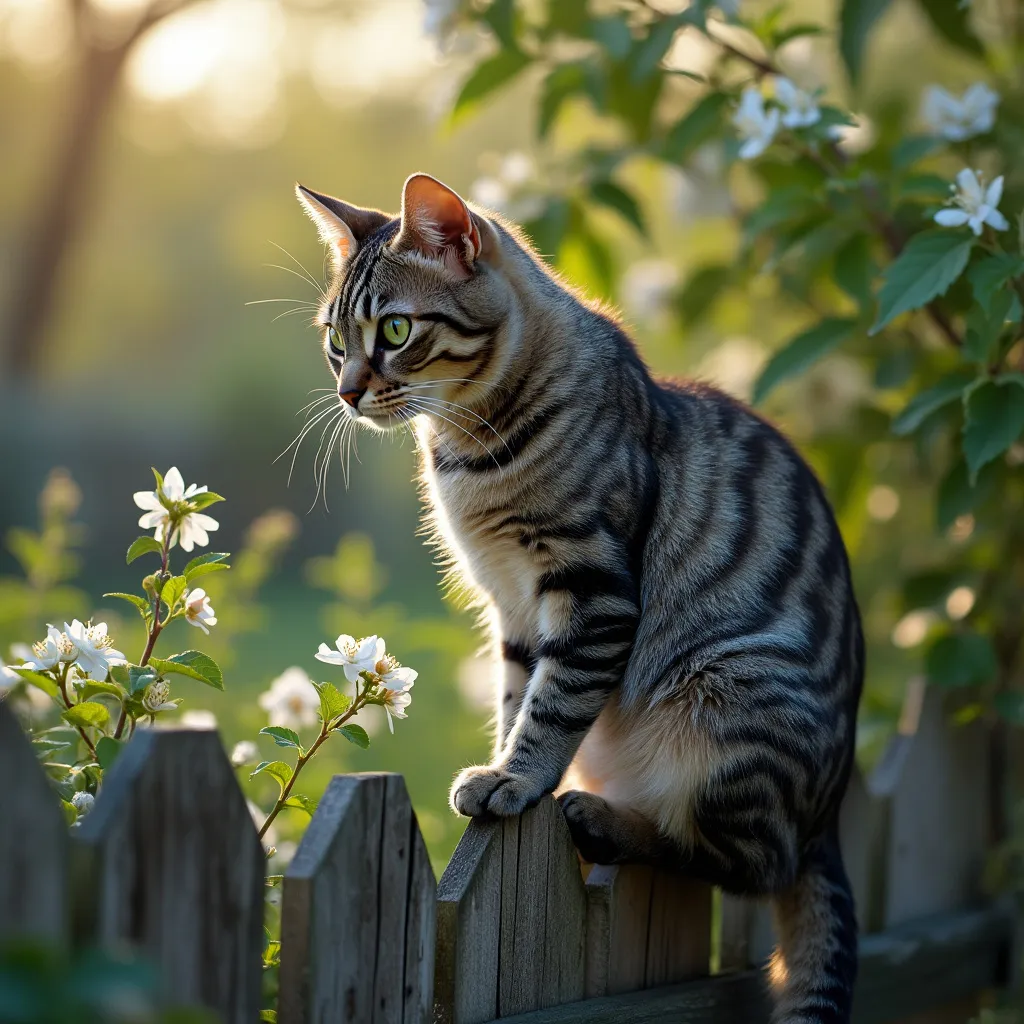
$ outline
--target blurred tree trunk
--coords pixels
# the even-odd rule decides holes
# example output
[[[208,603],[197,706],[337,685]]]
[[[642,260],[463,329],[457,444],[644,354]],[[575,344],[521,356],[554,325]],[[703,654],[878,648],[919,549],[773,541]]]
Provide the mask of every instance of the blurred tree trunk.
[[[55,142],[56,153],[47,163],[48,174],[27,221],[26,236],[20,247],[21,258],[12,279],[7,322],[0,337],[0,357],[5,375],[25,379],[36,376],[42,367],[46,334],[55,304],[62,267],[75,241],[90,202],[91,187],[100,151],[105,123],[117,97],[123,68],[134,44],[153,25],[188,4],[191,0],[155,0],[112,40],[107,32],[97,31],[97,14],[86,0],[72,0],[77,53],[66,106],[68,119]]]

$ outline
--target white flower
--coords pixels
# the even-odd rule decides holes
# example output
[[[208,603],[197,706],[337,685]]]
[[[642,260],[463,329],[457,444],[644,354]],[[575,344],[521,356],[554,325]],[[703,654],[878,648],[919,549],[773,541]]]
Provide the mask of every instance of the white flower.
[[[46,638],[34,644],[32,648],[33,657],[25,662],[23,667],[35,671],[46,671],[56,666],[59,662],[74,660],[78,654],[76,647],[69,637],[52,625],[48,624]]]
[[[290,667],[273,681],[268,691],[260,695],[257,703],[267,712],[270,726],[281,726],[296,729],[317,724],[320,704],[319,696],[305,671],[299,667]]]
[[[385,656],[385,641],[375,635],[356,640],[351,636],[343,634],[336,638],[336,652],[322,642],[315,657],[322,662],[342,666],[347,680],[352,683],[357,680],[362,671],[373,671],[375,664]]]
[[[186,621],[190,624],[209,634],[208,626],[216,625],[217,621],[215,612],[204,589],[197,588],[191,591],[187,591],[183,597]]]
[[[1003,190],[1003,176],[999,176],[986,187],[981,173],[965,167],[957,176],[957,188],[950,207],[936,213],[934,220],[942,226],[953,227],[968,225],[976,236],[981,236],[983,225],[987,224],[997,231],[1006,230],[1009,226],[1008,220],[997,209]]]
[[[93,795],[85,791],[80,791],[73,794],[70,801],[77,811],[80,818],[92,810],[95,800]]]
[[[257,746],[253,741],[247,740],[242,740],[235,744],[230,756],[231,764],[236,767],[240,767],[246,765],[254,763],[259,757],[259,750]]]
[[[743,159],[752,159],[763,153],[771,143],[778,129],[781,115],[778,109],[765,110],[764,98],[759,90],[753,86],[748,86],[742,93],[741,100],[732,120],[743,142],[738,155]]]
[[[177,709],[177,703],[169,700],[170,692],[170,685],[161,679],[147,685],[143,692],[142,703],[147,712],[154,714],[158,712]]]
[[[387,714],[389,729],[394,734],[393,717],[403,719],[408,718],[405,710],[411,702],[412,697],[408,690],[395,690],[387,689],[382,694],[384,707]]]
[[[922,118],[933,132],[950,141],[962,141],[991,130],[994,124],[996,109],[1000,101],[1000,96],[983,82],[977,82],[970,86],[959,99],[940,86],[932,85],[925,90],[922,103]]]
[[[373,668],[375,680],[378,684],[391,691],[404,691],[412,687],[418,675],[416,671],[410,668],[401,666],[397,659],[390,655],[386,654],[376,662]]]
[[[76,648],[74,660],[89,678],[96,681],[105,681],[111,665],[125,663],[126,659],[123,653],[113,648],[112,638],[108,636],[106,622],[87,626],[75,619],[71,625],[63,624],[66,637]]]
[[[819,122],[821,115],[815,96],[799,88],[787,77],[776,77],[775,82],[775,95],[779,103],[785,108],[781,118],[782,125],[789,128],[807,127]]]
[[[133,497],[137,506],[146,511],[137,524],[144,529],[155,529],[154,538],[161,543],[171,519],[171,514],[161,501],[161,496],[170,503],[183,506],[188,500],[207,491],[207,487],[192,484],[186,489],[180,471],[175,467],[171,467],[163,478],[163,485],[160,491],[137,491]],[[208,532],[216,531],[220,524],[211,517],[198,512],[183,512],[169,542],[172,548],[179,543],[184,551],[191,552],[196,545],[204,546],[209,543]]]
[[[0,658],[0,694],[14,685],[22,681],[22,677],[11,668],[6,665],[4,661]]]

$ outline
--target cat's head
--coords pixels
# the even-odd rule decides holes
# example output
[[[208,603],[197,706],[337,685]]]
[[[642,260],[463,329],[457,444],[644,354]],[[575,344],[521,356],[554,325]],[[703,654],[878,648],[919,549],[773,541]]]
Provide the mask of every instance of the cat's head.
[[[470,404],[472,396],[486,389],[504,359],[498,344],[515,298],[501,268],[503,253],[499,230],[488,217],[470,208],[454,191],[430,176],[416,173],[405,182],[400,216],[354,206],[297,185],[297,195],[331,252],[335,275],[319,314],[324,350],[348,414],[368,425],[385,428],[421,414],[443,415],[446,403]]]

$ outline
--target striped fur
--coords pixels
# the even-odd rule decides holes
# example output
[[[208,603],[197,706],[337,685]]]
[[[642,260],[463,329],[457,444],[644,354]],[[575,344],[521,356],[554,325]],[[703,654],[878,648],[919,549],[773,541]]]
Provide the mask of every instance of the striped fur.
[[[344,338],[345,358],[324,343],[341,392],[358,397],[353,415],[372,428],[410,419],[418,438],[429,521],[457,571],[485,608],[499,659],[496,746],[492,764],[463,770],[452,787],[452,807],[467,815],[513,815],[560,787],[563,808],[583,858],[604,863],[635,861],[671,865],[738,894],[773,898],[782,944],[773,967],[778,1022],[848,1022],[857,954],[852,902],[836,839],[837,814],[852,763],[856,710],[863,675],[863,643],[845,550],[822,490],[804,461],[778,432],[745,407],[708,386],[654,381],[614,316],[578,298],[548,270],[514,228],[469,207],[433,179],[415,175],[406,186],[401,218],[357,210],[308,191],[299,194],[336,252],[338,274],[322,317]],[[410,341],[395,351],[381,341],[380,323],[397,313],[411,318]]]

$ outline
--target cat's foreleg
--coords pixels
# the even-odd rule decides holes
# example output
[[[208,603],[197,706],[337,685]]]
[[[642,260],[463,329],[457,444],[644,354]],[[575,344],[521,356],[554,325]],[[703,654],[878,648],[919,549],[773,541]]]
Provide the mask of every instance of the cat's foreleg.
[[[501,642],[501,660],[498,683],[495,748],[495,761],[501,757],[521,708],[528,681],[537,663],[536,657],[527,644],[513,639],[503,638]]]
[[[640,617],[633,585],[627,572],[589,566],[550,574],[540,584],[540,640],[536,652],[538,661],[529,679],[522,705],[505,745],[491,765],[467,768],[458,776],[452,789],[451,804],[462,815],[516,815],[556,788],[589,729],[620,682]]]

